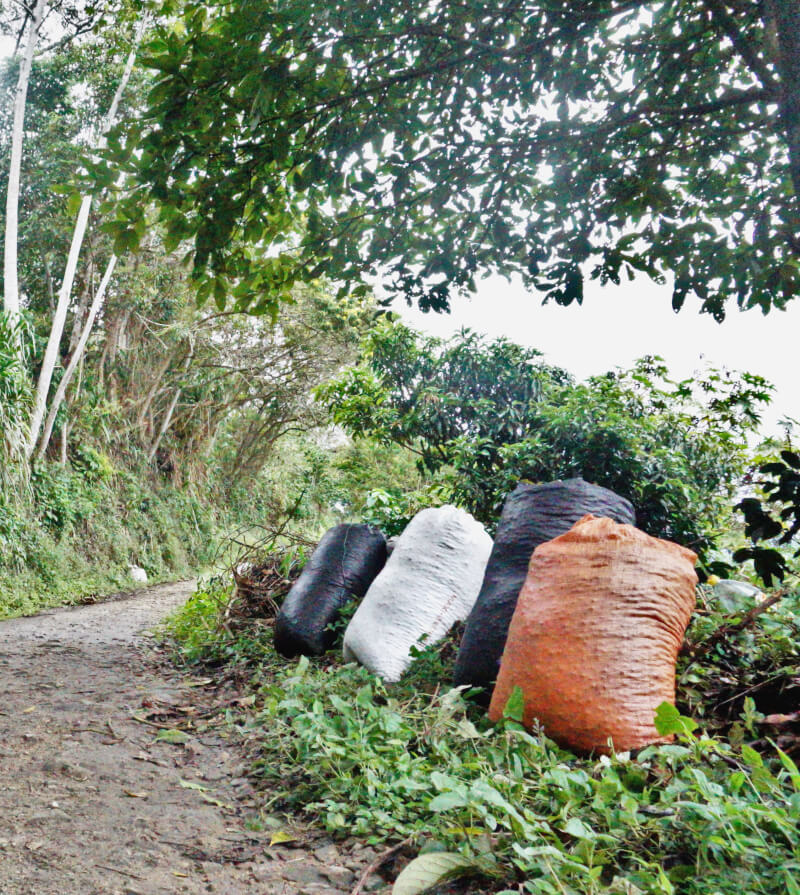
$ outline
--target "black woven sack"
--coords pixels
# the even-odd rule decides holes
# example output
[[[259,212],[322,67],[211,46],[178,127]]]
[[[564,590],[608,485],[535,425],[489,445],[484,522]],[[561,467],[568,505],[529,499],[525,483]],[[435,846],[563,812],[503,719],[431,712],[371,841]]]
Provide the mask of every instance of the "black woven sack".
[[[275,623],[274,644],[277,651],[288,658],[298,655],[320,655],[332,646],[335,635],[328,626],[335,621],[343,605],[353,597],[362,598],[372,582],[387,561],[386,540],[379,530],[364,524],[340,524],[327,531],[283,602]]]
[[[520,484],[506,499],[480,592],[474,607],[467,620],[455,667],[454,679],[457,686],[467,685],[485,688],[484,696],[488,700],[497,675],[511,619],[535,547],[565,533],[586,514],[609,517],[619,523],[635,524],[635,512],[630,502],[607,489],[576,478],[539,485]]]

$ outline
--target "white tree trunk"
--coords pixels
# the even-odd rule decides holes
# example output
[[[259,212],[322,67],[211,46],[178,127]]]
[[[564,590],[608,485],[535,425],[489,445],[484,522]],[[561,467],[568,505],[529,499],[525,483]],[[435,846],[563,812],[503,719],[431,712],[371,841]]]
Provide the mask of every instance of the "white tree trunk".
[[[73,313],[72,327],[69,339],[67,352],[70,357],[75,350],[85,321],[86,312],[95,286],[95,269],[94,258],[90,257],[87,265],[87,269],[84,287],[78,300],[77,306]]]
[[[26,458],[30,459],[35,449],[46,408],[48,394],[63,332],[82,243],[86,230],[93,196],[89,195],[84,197],[79,210],[74,230],[69,254],[46,349],[37,385],[26,451]],[[144,17],[137,28],[135,41],[127,59],[124,72],[103,122],[103,130],[98,144],[102,145],[106,131],[112,126],[121,97],[131,75],[138,47],[146,22]]]
[[[100,284],[94,298],[76,346],[66,370],[53,397],[37,453],[37,458],[41,458],[48,447],[56,417],[69,385],[80,362],[95,320],[104,300],[109,283],[118,259],[116,255],[112,255],[109,261]]]
[[[11,322],[15,322],[19,315],[20,302],[18,276],[18,216],[21,166],[25,110],[33,57],[38,37],[38,30],[43,18],[46,6],[45,0],[34,0],[25,52],[20,64],[19,75],[15,93],[10,162],[6,203],[6,219],[4,253],[4,285],[3,308],[10,318]]]

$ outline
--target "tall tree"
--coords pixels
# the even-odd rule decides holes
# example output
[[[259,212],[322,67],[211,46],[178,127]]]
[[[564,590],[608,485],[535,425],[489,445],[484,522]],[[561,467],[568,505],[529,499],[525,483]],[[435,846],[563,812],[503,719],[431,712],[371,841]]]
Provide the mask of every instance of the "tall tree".
[[[48,396],[70,302],[81,250],[89,221],[89,215],[94,197],[90,192],[82,198],[77,214],[64,273],[53,316],[48,340],[37,383],[26,451],[28,459],[33,455],[47,407]],[[115,121],[120,101],[131,76],[139,45],[146,26],[146,16],[142,15],[135,30],[135,36],[118,85],[104,118],[95,144],[99,150],[104,143],[106,133]]]
[[[3,309],[12,322],[18,317],[20,305],[18,267],[18,240],[19,226],[18,222],[20,183],[24,130],[25,112],[33,59],[46,6],[45,0],[34,0],[32,7],[26,9],[20,34],[27,32],[25,50],[20,63],[17,84],[14,97],[9,170],[6,199],[6,215],[4,240],[3,297]]]
[[[173,241],[191,239],[203,295],[233,292],[240,304],[256,302],[265,289],[288,289],[293,281],[321,275],[353,283],[366,274],[384,273],[386,286],[427,308],[445,309],[452,291],[473,288],[476,273],[517,273],[552,301],[581,302],[585,277],[614,282],[637,271],[672,284],[676,311],[692,293],[720,320],[730,299],[743,307],[780,308],[800,292],[800,145],[798,141],[797,0],[596,0],[578,5],[561,0],[508,0],[496,5],[470,0],[409,4],[400,0],[333,0],[326,2],[251,0],[188,1],[181,30],[167,24],[149,47],[148,64],[160,74],[142,120],[128,133],[126,151],[116,153],[140,185],[119,212],[119,244],[134,244],[145,198],[156,200]]]

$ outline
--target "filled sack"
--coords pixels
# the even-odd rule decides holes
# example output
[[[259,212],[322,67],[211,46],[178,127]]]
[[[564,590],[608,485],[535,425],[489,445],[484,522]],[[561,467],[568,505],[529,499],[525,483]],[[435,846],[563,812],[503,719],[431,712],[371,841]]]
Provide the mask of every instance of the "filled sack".
[[[531,556],[536,547],[566,532],[586,514],[609,517],[620,523],[635,523],[635,512],[630,502],[607,489],[577,478],[543,484],[519,484],[506,500],[498,526],[494,544],[477,601],[468,619],[455,665],[454,683],[485,688],[485,698],[487,702],[498,673],[499,663],[518,596],[526,577]]]
[[[361,598],[386,563],[386,541],[384,535],[373,527],[362,524],[340,524],[327,531],[284,600],[276,620],[274,632],[274,644],[277,651],[288,658],[298,655],[320,655],[333,645],[335,634],[329,627],[337,618],[342,607],[353,597]]]
[[[520,687],[525,700],[523,723],[530,728],[537,718],[547,735],[563,746],[577,752],[609,752],[609,740],[617,752],[671,739],[659,736],[654,725],[655,710],[663,702],[675,702],[675,662],[695,601],[695,553],[683,547],[648,535],[630,525],[619,525],[610,519],[587,516],[565,534],[536,548],[512,619],[488,715],[498,721],[515,687]]]
[[[712,588],[712,597],[719,607],[726,612],[732,613],[743,612],[753,608],[757,604],[764,601],[764,593],[757,587],[747,582],[728,579],[719,580]]]
[[[466,618],[476,599],[492,544],[491,538],[480,523],[465,511],[452,506],[425,509],[417,513],[397,540],[385,567],[372,584],[346,629],[344,641],[344,656],[347,661],[356,660],[387,681],[398,681],[412,661],[410,650],[417,645],[423,646],[439,641],[456,622]]]

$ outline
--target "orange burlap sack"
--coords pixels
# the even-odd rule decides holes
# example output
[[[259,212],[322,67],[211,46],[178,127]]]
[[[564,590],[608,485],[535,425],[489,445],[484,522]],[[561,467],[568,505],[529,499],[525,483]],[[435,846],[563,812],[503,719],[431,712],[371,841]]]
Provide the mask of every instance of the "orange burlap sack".
[[[511,623],[488,715],[498,721],[515,686],[521,687],[525,699],[524,724],[529,727],[538,718],[547,735],[565,747],[578,752],[609,752],[608,739],[619,752],[671,739],[659,736],[654,726],[654,713],[661,702],[675,702],[675,662],[695,601],[695,553],[678,545],[651,537],[634,527],[587,515],[565,534],[535,548]]]

